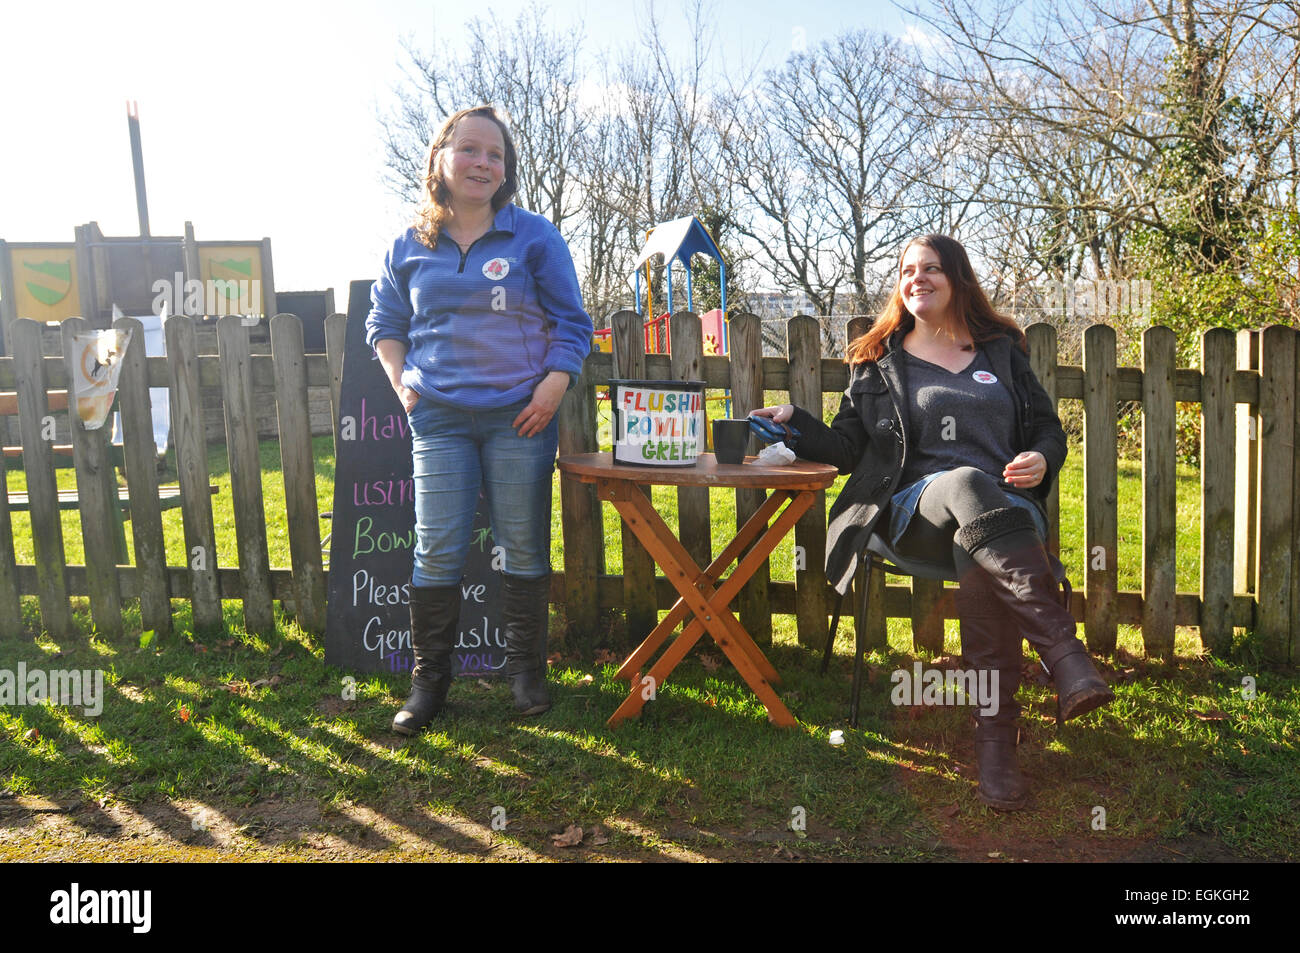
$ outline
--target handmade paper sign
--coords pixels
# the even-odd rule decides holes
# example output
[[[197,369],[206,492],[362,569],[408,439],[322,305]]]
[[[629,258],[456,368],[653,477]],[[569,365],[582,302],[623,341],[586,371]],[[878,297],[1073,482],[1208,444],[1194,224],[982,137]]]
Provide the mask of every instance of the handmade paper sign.
[[[704,381],[658,381],[610,380],[613,414],[613,458],[615,463],[648,466],[694,466],[705,445]]]
[[[115,397],[120,367],[131,337],[130,330],[108,329],[75,335],[73,339],[76,356],[73,384],[73,393],[76,400],[78,416],[86,430],[100,429],[107,419]]]

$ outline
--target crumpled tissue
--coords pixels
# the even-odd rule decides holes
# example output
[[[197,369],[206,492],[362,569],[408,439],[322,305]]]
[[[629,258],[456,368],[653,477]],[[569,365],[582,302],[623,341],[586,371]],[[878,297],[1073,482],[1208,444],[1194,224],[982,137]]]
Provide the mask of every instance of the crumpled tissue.
[[[796,458],[796,454],[781,442],[778,442],[767,446],[761,450],[757,457],[757,462],[766,465],[782,465],[793,463]]]

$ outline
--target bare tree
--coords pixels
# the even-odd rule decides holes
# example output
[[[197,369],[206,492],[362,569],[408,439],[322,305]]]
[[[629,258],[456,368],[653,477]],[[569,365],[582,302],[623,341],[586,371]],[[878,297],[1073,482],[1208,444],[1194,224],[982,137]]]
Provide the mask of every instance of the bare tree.
[[[1031,12],[1009,1],[974,7],[951,0],[937,0],[918,15],[943,37],[944,55],[934,57],[933,83],[944,92],[946,118],[977,130],[985,161],[995,172],[983,185],[985,215],[1024,237],[1022,252],[1045,273],[1058,276],[1131,274],[1131,239],[1139,234],[1182,245],[1208,265],[1219,262],[1259,212],[1261,196],[1275,194],[1281,181],[1294,182],[1294,164],[1279,161],[1296,140],[1295,84],[1296,48],[1294,3],[1288,15],[1275,5],[1241,0],[1153,0],[1036,5]]]
[[[917,105],[917,77],[893,40],[876,34],[857,32],[843,35],[809,52],[792,54],[781,68],[769,71],[757,88],[732,90],[733,109],[724,128],[720,149],[739,200],[735,228],[757,247],[759,257],[783,289],[802,291],[822,315],[841,310],[861,312],[876,291],[878,263],[892,261],[900,241],[928,219],[916,187],[930,177],[938,156],[925,140],[926,127]]]
[[[502,24],[495,15],[469,23],[467,48],[462,52],[445,43],[438,51],[424,52],[407,40],[409,86],[398,88],[396,109],[381,121],[384,131],[389,185],[408,201],[418,201],[422,184],[424,156],[433,132],[445,117],[464,107],[488,102],[506,113],[519,151],[519,204],[544,216],[562,230],[579,211],[582,197],[573,177],[587,120],[577,101],[582,75],[580,61],[583,38],[580,32],[551,30],[544,7],[533,5],[511,24]]]

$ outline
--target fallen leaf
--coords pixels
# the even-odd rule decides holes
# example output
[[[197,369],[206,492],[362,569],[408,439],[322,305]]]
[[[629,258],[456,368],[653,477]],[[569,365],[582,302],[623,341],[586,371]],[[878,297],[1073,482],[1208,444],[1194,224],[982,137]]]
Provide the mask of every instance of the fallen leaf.
[[[576,846],[580,844],[583,838],[583,829],[575,824],[570,824],[563,833],[551,835],[553,845],[562,848]]]
[[[1243,796],[1246,792],[1247,788],[1243,785],[1239,785],[1234,788],[1234,793],[1239,796]]]
[[[708,653],[700,653],[699,658],[701,664],[707,673],[712,673],[718,670],[721,666],[721,659]]]
[[[597,665],[610,664],[616,664],[621,662],[620,656],[607,649],[602,649],[597,651],[593,659],[593,663]]]
[[[1200,712],[1193,709],[1187,712],[1199,720],[1204,721],[1220,721],[1225,720],[1229,717],[1226,713],[1216,708],[1206,712]]]
[[[591,685],[594,681],[594,677],[590,674],[586,674],[579,680],[578,685]]]
[[[197,643],[193,645],[194,652],[195,651],[202,654],[206,654],[208,650],[206,646]]]
[[[258,679],[251,683],[250,687],[254,689],[270,685],[270,680],[266,679]]]
[[[186,723],[189,721],[191,713],[187,706],[182,705],[178,710],[178,715],[182,723]]]
[[[1003,857],[1002,852],[998,851],[992,851],[987,854],[987,857],[991,859],[999,859]]]
[[[591,832],[591,846],[603,846],[609,842],[609,838],[601,826],[595,826]]]
[[[272,675],[268,681],[269,687],[275,687],[283,681],[283,676],[276,674]]]
[[[480,678],[476,680],[478,686],[485,690],[491,690],[492,687],[490,683],[485,680]]]
[[[24,740],[29,741],[36,741],[40,739],[41,735],[39,729],[34,727],[27,732],[24,736]]]
[[[959,813],[959,805],[953,804],[943,810],[943,814],[948,817],[951,818],[955,816]]]

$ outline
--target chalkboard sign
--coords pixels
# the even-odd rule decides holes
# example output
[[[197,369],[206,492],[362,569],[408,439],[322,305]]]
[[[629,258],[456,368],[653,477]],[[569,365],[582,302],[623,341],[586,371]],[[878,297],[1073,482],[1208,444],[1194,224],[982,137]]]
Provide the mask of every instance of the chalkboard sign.
[[[411,437],[408,419],[373,350],[366,345],[364,322],[369,311],[371,281],[353,281],[350,288],[340,402],[329,574],[326,662],[355,672],[409,672],[413,662],[410,636],[409,591],[415,535]],[[452,661],[454,674],[484,676],[504,669],[504,632],[498,621],[501,573],[494,569],[490,524],[481,508],[475,517],[471,548],[462,584],[461,626]]]

